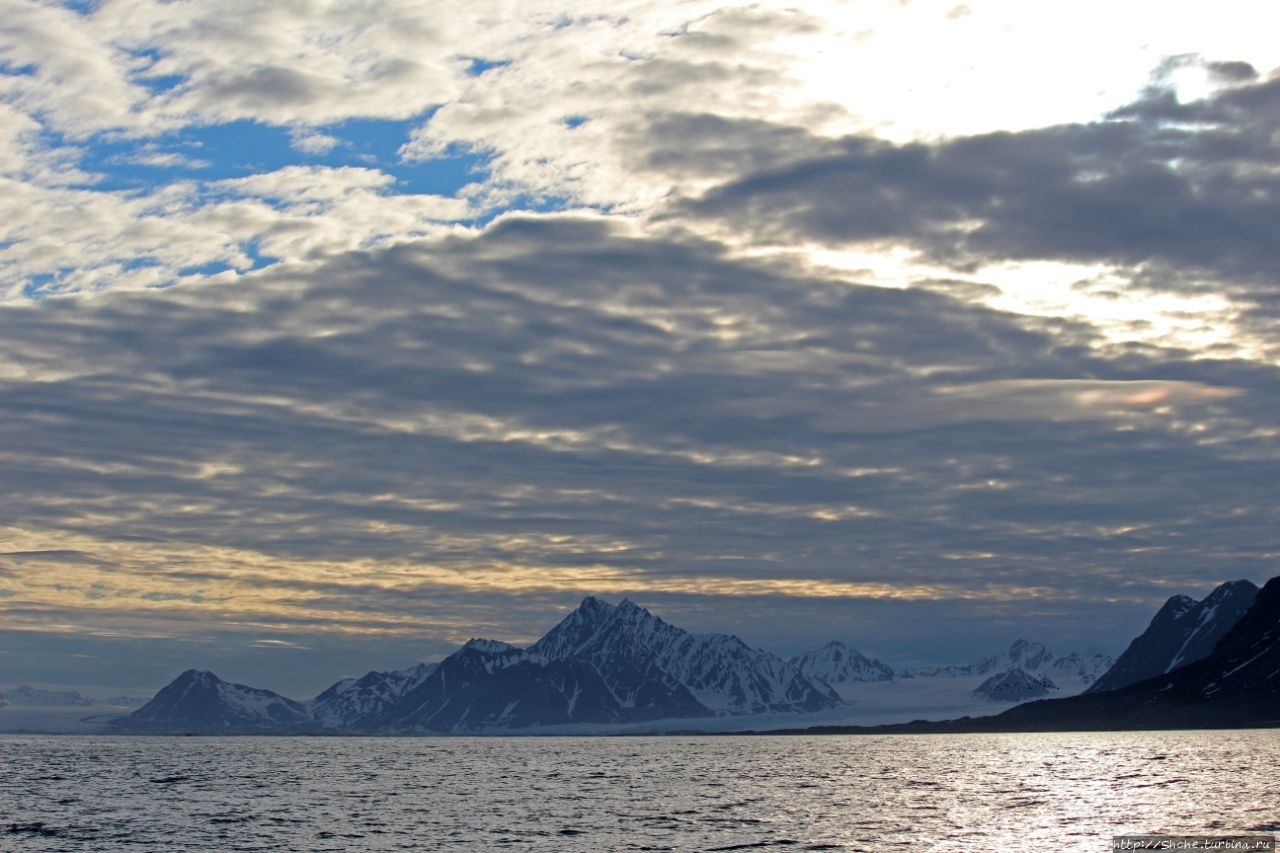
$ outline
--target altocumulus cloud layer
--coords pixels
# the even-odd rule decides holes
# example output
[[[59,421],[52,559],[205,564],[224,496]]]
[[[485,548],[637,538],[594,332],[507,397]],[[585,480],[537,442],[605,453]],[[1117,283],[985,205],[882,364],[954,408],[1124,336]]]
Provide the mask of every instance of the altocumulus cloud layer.
[[[788,599],[822,599],[831,629],[879,635],[902,609],[1020,622],[1025,611],[1081,619],[1107,598],[1138,602],[1168,589],[1202,585],[1221,572],[1264,574],[1274,535],[1268,493],[1276,474],[1270,434],[1258,434],[1255,395],[1230,396],[1242,376],[1263,387],[1275,378],[1237,365],[1100,359],[1089,350],[1089,331],[1036,324],[927,290],[862,287],[789,268],[733,260],[717,244],[629,236],[602,219],[506,219],[481,235],[337,257],[302,276],[272,271],[235,290],[213,284],[87,300],[57,299],[4,309],[3,441],[6,476],[6,608],[10,627],[92,629],[125,637],[198,627],[302,644],[313,631],[457,639],[477,627],[527,637],[555,606],[590,590],[698,610],[740,599],[717,623],[727,628],[753,609],[788,613]],[[794,642],[812,624],[758,638]]]
[[[1165,595],[1276,573],[1277,404],[1275,266],[1277,87],[1258,45],[1223,43],[1196,21],[1130,21],[1167,52],[1130,58],[1120,40],[1100,44],[1111,95],[1086,97],[998,36],[1006,26],[1030,39],[1047,35],[1015,8],[892,3],[851,18],[838,6],[599,10],[530,5],[513,18],[479,3],[425,20],[416,5],[276,4],[221,18],[177,4],[114,2],[86,7],[7,3],[0,154],[4,185],[0,265],[9,298],[0,308],[0,545],[1,679],[150,686],[191,663],[304,693],[344,673],[436,656],[474,633],[528,641],[585,593],[631,597],[688,626],[733,631],[784,652],[839,636],[891,657],[985,652],[1021,633],[1061,645],[1119,647]],[[847,54],[848,68],[883,71],[882,85],[832,86],[830,63]],[[935,68],[905,67],[898,48],[933,38]],[[990,59],[966,79],[958,36],[985,43]],[[953,80],[973,108],[957,112],[941,80]],[[1022,67],[1022,88],[987,70]],[[1239,48],[1223,61],[1186,52]]]

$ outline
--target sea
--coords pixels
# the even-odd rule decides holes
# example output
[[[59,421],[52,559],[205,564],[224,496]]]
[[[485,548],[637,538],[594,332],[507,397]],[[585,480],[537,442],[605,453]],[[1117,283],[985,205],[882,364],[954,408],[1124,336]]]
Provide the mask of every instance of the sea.
[[[851,736],[453,737],[436,738],[0,736],[0,851],[479,851],[997,851],[1107,851],[1119,834],[1272,834],[1280,831],[1280,730],[1176,732]]]

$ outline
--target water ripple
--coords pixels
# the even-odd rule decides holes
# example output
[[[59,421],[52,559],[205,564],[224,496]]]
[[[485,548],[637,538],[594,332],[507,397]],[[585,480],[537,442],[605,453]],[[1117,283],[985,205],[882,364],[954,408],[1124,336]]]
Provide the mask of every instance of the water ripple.
[[[571,852],[845,851],[1102,850],[1117,833],[1276,832],[1274,783],[1268,771],[1280,758],[1280,731],[862,737],[720,738],[460,738],[456,739],[0,737],[0,851],[27,851],[403,851],[525,850]]]

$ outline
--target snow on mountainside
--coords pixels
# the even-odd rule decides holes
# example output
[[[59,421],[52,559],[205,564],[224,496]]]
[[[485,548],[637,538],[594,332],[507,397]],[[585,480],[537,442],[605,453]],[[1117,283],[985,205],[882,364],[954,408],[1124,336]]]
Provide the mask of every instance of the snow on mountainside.
[[[88,707],[100,704],[76,691],[60,691],[39,689],[26,685],[20,686],[0,693],[0,698],[8,704],[19,706],[30,706],[61,707],[65,706]]]
[[[369,673],[359,679],[349,678],[338,682],[307,703],[312,718],[325,728],[345,730],[359,729],[365,720],[378,716],[427,678],[435,668],[436,664],[420,663],[405,670]]]
[[[990,730],[1053,730],[1066,728],[1110,730],[1133,728],[1188,728],[1234,726],[1276,726],[1280,704],[1280,577],[1275,577],[1254,594],[1248,610],[1223,635],[1210,654],[1194,662],[1116,689],[1021,705],[989,720]],[[1172,600],[1161,612],[1173,624],[1188,616],[1190,609],[1183,600]],[[1249,591],[1236,586],[1219,595],[1218,603]],[[1190,624],[1199,625],[1198,616]]]
[[[1033,676],[1021,668],[1016,667],[1007,671],[991,676],[972,692],[974,696],[992,701],[1011,702],[1020,702],[1047,695],[1052,691],[1057,691],[1058,687],[1049,678]]]
[[[1172,596],[1158,611],[1142,634],[1133,640],[1113,666],[1092,684],[1088,692],[1094,693],[1121,688],[1176,669],[1207,657],[1254,603],[1259,588],[1247,580],[1222,583],[1200,602],[1184,595]]]
[[[895,674],[891,667],[877,660],[868,658],[855,649],[838,641],[832,641],[820,648],[791,658],[790,663],[810,679],[819,679],[833,685],[854,682],[892,681]]]
[[[145,704],[149,700],[126,696],[99,699],[75,690],[37,688],[26,685],[0,691],[0,732],[85,733],[100,732],[113,720]]]
[[[821,710],[842,704],[838,695],[824,684],[811,680],[792,664],[762,650],[753,649],[735,636],[722,634],[694,634],[671,625],[627,599],[615,606],[589,596],[579,607],[529,649],[530,654],[548,661],[582,658],[590,661],[612,686],[624,686],[611,676],[615,671],[641,668],[654,673],[664,673],[692,693],[699,703],[716,714],[743,714]]]
[[[463,732],[577,724],[610,724],[636,722],[674,716],[695,716],[706,713],[686,691],[673,702],[667,683],[657,679],[644,680],[643,674],[628,679],[639,688],[629,696],[620,696],[588,661],[578,658],[560,661],[545,661],[521,649],[471,642],[437,665],[426,679],[378,717],[365,721],[368,729],[390,733]]]
[[[309,704],[315,721],[328,729],[362,732],[463,732],[535,726],[636,723],[665,719],[691,720],[713,716],[822,710],[840,705],[841,699],[823,683],[809,679],[793,665],[728,635],[691,633],[674,627],[628,600],[615,606],[590,596],[527,651],[493,640],[473,640],[438,664],[420,666],[408,677],[395,673],[372,673],[359,680],[339,682]]]
[[[1052,660],[1043,672],[1061,681],[1074,677],[1083,685],[1091,684],[1114,664],[1115,659],[1107,655],[1097,654],[1084,657],[1072,651],[1069,655]]]
[[[918,666],[899,669],[897,675],[903,678],[925,678],[942,677],[959,678],[1011,672],[1016,669],[1042,680],[1052,678],[1077,690],[1089,685],[1103,672],[1112,666],[1114,661],[1106,655],[1093,655],[1086,657],[1074,652],[1061,657],[1056,656],[1040,643],[1019,639],[1012,644],[1006,652],[984,658],[972,664],[944,666]]]
[[[677,721],[681,728],[724,730],[747,717],[773,727],[800,713],[836,720],[849,716],[914,719],[927,712],[979,710],[991,698],[1015,702],[1061,686],[1066,694],[1075,692],[1111,662],[1104,657],[1054,656],[1042,644],[1019,640],[1006,651],[965,666],[920,668],[899,681],[890,667],[836,641],[787,661],[726,634],[696,634],[671,625],[630,600],[614,605],[590,596],[526,650],[493,640],[473,639],[438,663],[422,663],[406,669],[342,679],[305,704],[268,691],[223,682],[211,673],[187,670],[152,700],[118,724],[118,730],[134,732],[284,733],[321,732],[370,734],[475,733],[542,727],[586,727],[595,732],[623,725],[659,732],[662,721]],[[973,692],[983,680],[990,682],[981,697]]]
[[[122,731],[223,733],[285,732],[293,730],[304,730],[310,726],[311,718],[305,705],[267,690],[223,681],[211,672],[191,669],[181,674],[140,709],[112,724]]]

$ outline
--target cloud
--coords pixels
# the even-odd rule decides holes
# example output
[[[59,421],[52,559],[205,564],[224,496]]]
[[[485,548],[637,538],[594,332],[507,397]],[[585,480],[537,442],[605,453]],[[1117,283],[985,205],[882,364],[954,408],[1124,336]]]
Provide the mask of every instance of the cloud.
[[[450,222],[466,216],[469,208],[465,200],[425,194],[395,195],[388,192],[395,179],[380,170],[354,167],[291,166],[242,178],[177,183],[153,195],[46,187],[10,182],[0,205],[0,278],[12,300],[30,295],[32,276],[45,282],[36,289],[42,295],[166,285],[187,274],[250,270],[267,258],[281,262],[304,261],[316,254],[370,246],[447,228]]]
[[[301,153],[316,155],[327,154],[342,144],[341,140],[334,136],[305,128],[295,128],[291,133],[291,142],[294,148]]]
[[[43,550],[0,552],[0,558],[21,562],[34,561],[38,562],[100,564],[91,555],[80,551],[64,549],[47,549]]]
[[[1016,379],[937,387],[935,393],[942,396],[944,406],[954,403],[966,406],[973,403],[969,417],[1014,417],[1085,418],[1189,404],[1207,403],[1231,398],[1239,393],[1238,389],[1207,386],[1201,383],[1163,380],[1129,380],[1125,381]]]
[[[324,668],[342,646],[421,657],[477,632],[528,640],[583,592],[627,594],[699,618],[690,625],[743,630],[709,609],[726,595],[785,643],[813,625],[864,624],[890,635],[904,624],[1017,626],[1042,617],[1094,626],[1099,599],[1134,608],[1217,581],[1224,565],[1257,578],[1271,572],[1277,393],[1273,246],[1276,87],[1268,27],[1234,28],[1224,6],[1190,16],[1107,10],[1112,26],[1097,32],[1096,3],[1053,17],[1017,4],[944,2],[726,6],[625,4],[602,14],[548,5],[288,2],[218,6],[119,0],[80,11],[27,4],[0,31],[0,280],[10,304],[0,306],[0,466],[7,498],[0,524],[9,551],[62,553],[7,558],[1,571],[9,630],[83,653],[130,650],[147,637],[184,637],[222,661],[244,653]],[[1080,67],[1072,33],[1088,35],[1095,60]],[[219,134],[255,140],[232,159]]]
[[[900,145],[863,137],[846,138],[837,153],[828,152],[740,177],[684,204],[688,214],[717,217],[766,241],[809,240],[830,244],[892,241],[911,245],[934,260],[964,270],[995,261],[1044,259],[1136,265],[1156,263],[1220,272],[1235,277],[1258,275],[1276,262],[1271,241],[1260,239],[1262,224],[1276,217],[1280,194],[1266,168],[1277,156],[1273,138],[1280,79],[1227,90],[1205,101],[1184,105],[1159,92],[1114,113],[1113,121]]]
[[[0,151],[19,183],[6,188],[5,222],[24,209],[70,239],[48,242],[24,229],[8,228],[0,273],[9,299],[121,287],[155,287],[214,272],[305,260],[330,238],[338,251],[421,237],[433,229],[423,219],[469,224],[507,209],[590,208],[643,219],[674,196],[712,201],[768,170],[799,170],[823,158],[870,157],[872,171],[886,164],[874,141],[934,140],[1066,120],[1085,120],[1132,100],[1161,54],[1183,56],[1189,39],[1240,50],[1240,60],[1197,67],[1214,80],[1248,83],[1247,67],[1265,67],[1271,44],[1201,15],[1151,17],[1108,9],[1109,31],[1089,33],[1095,61],[1067,76],[1056,73],[1075,48],[1065,34],[1093,26],[1088,3],[1071,16],[1048,18],[999,2],[974,4],[958,19],[951,3],[818,4],[729,7],[707,0],[670,6],[624,4],[606,15],[572,14],[540,1],[512,9],[473,2],[444,13],[404,0],[361,6],[307,0],[266,5],[238,1],[215,9],[149,0],[121,0],[81,10],[28,5],[7,25],[0,47],[7,59],[0,97],[23,129],[21,142]],[[392,203],[310,211],[305,223],[252,206],[222,206],[182,172],[218,155],[186,161],[174,143],[231,122],[282,130],[301,159],[342,159],[399,177],[382,195],[401,197],[441,158],[483,158],[484,168],[451,202],[415,194],[371,228],[360,226]],[[953,169],[875,181],[871,188],[834,174],[831,188],[861,190],[878,203],[850,212],[856,239],[904,227],[947,264],[977,263],[991,254],[1082,258],[1089,251],[1047,252],[1026,235],[1053,217],[1033,204],[1043,186],[1010,169],[1009,185],[1027,187],[1005,220],[954,244],[981,207],[983,187],[953,187],[973,165],[959,154]],[[371,162],[335,128],[357,119],[413,121],[397,162]],[[1098,215],[1097,233],[1083,240],[1147,252],[1162,234],[1126,233],[1121,216],[1112,237]],[[817,241],[828,240],[829,216],[782,210],[772,240],[793,224]],[[1101,192],[1062,209],[1063,218],[1111,208],[1114,199]],[[270,171],[250,151],[245,162],[214,164],[237,177]],[[140,153],[98,158],[97,147],[133,141]],[[930,184],[931,197],[912,210],[915,176]],[[1151,48],[1135,61],[1129,35],[1137,32]],[[972,152],[970,162],[1002,157],[998,147]],[[127,168],[131,161],[158,171],[141,179]],[[877,87],[847,86],[844,81],[875,76]]]
[[[0,526],[14,551],[58,547],[91,555],[98,563],[63,563],[54,574],[14,561],[12,626],[73,625],[149,633],[169,617],[212,631],[231,622],[267,626],[283,641],[312,646],[314,634],[335,633],[469,635],[468,622],[491,624],[499,636],[524,636],[547,622],[546,609],[591,591],[665,599],[677,607],[728,594],[748,600],[825,600],[849,611],[883,602],[953,601],[955,612],[1013,614],[1021,601],[1050,599],[1079,614],[1105,596],[1165,595],[1168,583],[1203,586],[1223,570],[1263,573],[1270,555],[1274,368],[1184,361],[1178,352],[1143,351],[1109,362],[1078,342],[1089,333],[985,308],[934,290],[860,286],[784,264],[737,259],[727,246],[688,237],[649,238],[602,217],[504,218],[478,235],[450,235],[251,274],[242,286],[214,284],[2,307],[0,446],[8,498]],[[517,598],[528,608],[518,625],[494,614]]]
[[[1102,327],[1110,346],[1142,341],[1227,357],[1272,359],[1280,352],[1272,271],[1280,260],[1266,225],[1280,216],[1280,186],[1275,177],[1280,108],[1280,78],[1242,81],[1185,104],[1168,88],[1157,88],[1098,122],[900,144],[860,134],[839,139],[790,140],[794,129],[739,122],[728,135],[742,151],[740,162],[761,164],[694,196],[675,200],[659,219],[720,237],[758,254],[767,245],[777,252],[821,257],[824,250],[850,256],[843,264],[856,277],[860,268],[886,267],[878,277],[889,284],[914,279],[933,287],[941,280],[960,279],[976,302],[1025,313],[1082,320]],[[696,132],[684,162],[694,164],[699,149]]]
[[[1248,62],[1238,61],[1208,62],[1205,67],[1212,79],[1222,83],[1239,83],[1253,81],[1259,76],[1258,71]]]
[[[113,162],[125,163],[163,169],[179,168],[195,170],[208,168],[212,165],[211,161],[198,159],[179,152],[158,150],[155,146],[143,146],[142,148],[128,155],[113,158]]]
[[[22,69],[30,72],[0,75],[0,96],[7,102],[62,129],[73,138],[83,138],[98,130],[132,125],[136,120],[134,111],[146,98],[146,90],[129,80],[129,68],[120,62],[120,54],[85,25],[85,20],[74,11],[51,4],[17,3],[6,5],[4,26],[0,26],[0,52],[8,69]]]
[[[1157,96],[1116,112],[1115,121],[901,146],[856,136],[842,142],[841,150],[739,178],[686,205],[690,213],[719,216],[772,242],[802,238],[824,242],[902,241],[959,269],[997,259],[1056,259],[1138,265],[1155,261],[1251,274],[1276,261],[1269,242],[1259,240],[1258,228],[1275,215],[1276,191],[1264,168],[1275,160],[1273,106],[1280,93],[1280,80],[1228,91],[1202,104],[1174,105]]]

